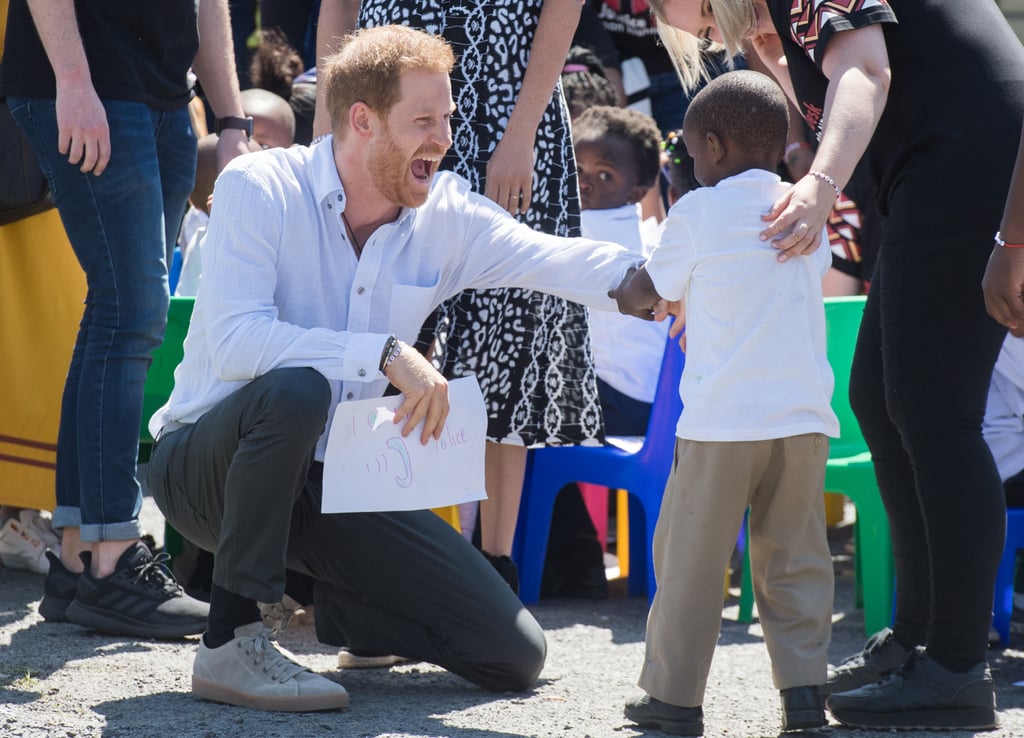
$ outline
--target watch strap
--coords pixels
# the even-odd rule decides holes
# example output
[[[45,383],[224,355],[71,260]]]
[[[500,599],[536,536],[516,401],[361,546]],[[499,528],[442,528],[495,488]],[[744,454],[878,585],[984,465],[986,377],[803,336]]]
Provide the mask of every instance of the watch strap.
[[[253,134],[253,117],[246,117],[228,116],[226,117],[217,119],[215,123],[215,131],[218,135],[225,129],[237,129],[245,131],[248,137],[251,138]]]

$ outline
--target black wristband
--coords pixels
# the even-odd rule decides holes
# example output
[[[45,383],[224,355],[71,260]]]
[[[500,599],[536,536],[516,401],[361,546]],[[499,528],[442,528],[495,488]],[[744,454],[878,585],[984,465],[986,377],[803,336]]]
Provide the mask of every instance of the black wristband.
[[[237,129],[245,131],[250,140],[253,134],[253,117],[245,117],[227,116],[229,117],[220,118],[215,121],[215,133],[219,134],[225,129]]]

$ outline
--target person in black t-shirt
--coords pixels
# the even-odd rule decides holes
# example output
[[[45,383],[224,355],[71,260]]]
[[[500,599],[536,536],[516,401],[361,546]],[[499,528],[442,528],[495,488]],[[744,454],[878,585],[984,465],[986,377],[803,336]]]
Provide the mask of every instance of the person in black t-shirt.
[[[814,0],[651,0],[683,79],[692,86],[699,80],[699,47],[718,43],[736,55],[746,39],[787,92],[819,140],[811,169],[767,213],[764,237],[786,260],[819,247],[821,228],[855,169],[874,190],[883,233],[852,369],[851,400],[872,454],[879,486],[890,520],[896,571],[895,627],[872,638],[867,649],[830,673],[828,708],[839,722],[867,727],[988,728],[996,726],[994,686],[985,661],[995,579],[1002,551],[1005,512],[1002,485],[980,428],[989,379],[1005,330],[987,316],[980,284],[1010,180],[1024,106],[1024,50],[996,5],[985,0],[858,0],[845,4]]]
[[[244,126],[232,55],[226,0],[176,0],[159,4],[117,0],[56,3],[16,0],[9,3],[0,88],[15,120],[31,142],[45,172],[67,235],[85,274],[89,292],[64,390],[56,460],[56,507],[52,526],[61,532],[60,558],[51,554],[40,612],[46,620],[70,621],[112,634],[171,638],[202,632],[206,627],[207,605],[185,596],[167,570],[140,540],[141,491],[136,472],[144,382],[153,351],[162,341],[168,306],[167,258],[195,178],[196,146],[187,108],[192,92],[188,76],[193,61],[214,109],[230,127]],[[224,130],[218,152],[221,163],[248,150],[245,131]]]

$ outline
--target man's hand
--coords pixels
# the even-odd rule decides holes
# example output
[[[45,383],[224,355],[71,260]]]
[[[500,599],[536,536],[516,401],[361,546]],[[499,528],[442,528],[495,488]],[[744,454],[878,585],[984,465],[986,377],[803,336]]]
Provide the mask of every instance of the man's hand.
[[[997,245],[993,249],[982,282],[986,306],[990,315],[1002,325],[1006,325],[1015,337],[1024,337],[1024,248],[1008,248]]]
[[[58,151],[68,157],[68,162],[73,165],[80,164],[80,170],[84,173],[92,172],[96,176],[102,174],[109,162],[111,151],[109,127],[104,107],[91,83],[87,82],[76,86],[58,85],[56,100],[56,112],[58,128]]]
[[[393,385],[402,392],[404,399],[396,412],[394,419],[395,424],[406,421],[401,433],[406,438],[422,420],[423,428],[420,441],[425,446],[431,437],[440,438],[449,410],[448,383],[418,351],[403,343],[399,354],[387,369],[386,375]]]

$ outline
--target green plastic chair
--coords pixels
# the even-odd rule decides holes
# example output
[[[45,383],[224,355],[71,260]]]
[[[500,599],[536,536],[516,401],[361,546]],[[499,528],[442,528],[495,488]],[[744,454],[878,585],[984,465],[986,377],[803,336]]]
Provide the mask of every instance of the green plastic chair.
[[[826,469],[825,491],[846,495],[858,510],[855,534],[855,579],[858,606],[864,606],[865,633],[871,634],[891,624],[893,608],[894,570],[888,519],[878,489],[871,456],[849,403],[849,386],[852,361],[865,303],[865,296],[826,298],[827,354],[835,376],[835,389],[831,405],[840,422],[840,437],[832,440]],[[747,545],[744,555],[738,622],[751,622],[754,602]]]
[[[167,324],[163,342],[154,352],[153,359],[147,374],[144,390],[142,421],[140,431],[140,461],[147,461],[153,441],[148,429],[148,424],[151,417],[168,399],[174,384],[174,371],[183,356],[183,343],[188,330],[196,298],[171,296]]]
[[[148,424],[151,417],[168,399],[174,384],[174,371],[183,356],[183,345],[189,326],[196,298],[171,296],[170,301],[167,325],[163,342],[155,352],[145,381],[142,420],[140,431],[139,462],[148,461],[153,443],[153,439],[148,430]],[[180,534],[166,523],[164,549],[172,558],[181,552],[182,542]]]

